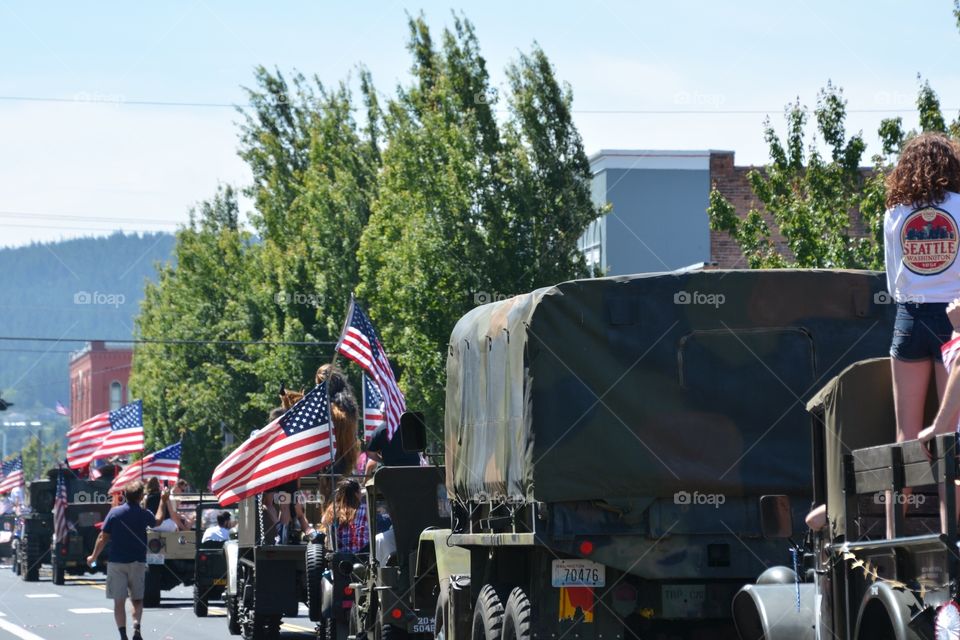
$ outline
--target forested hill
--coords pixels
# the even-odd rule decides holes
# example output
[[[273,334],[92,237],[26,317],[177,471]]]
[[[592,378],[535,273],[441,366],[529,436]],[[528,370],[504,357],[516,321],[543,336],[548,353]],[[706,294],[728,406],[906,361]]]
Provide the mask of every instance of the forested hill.
[[[0,337],[129,339],[133,332],[133,320],[137,313],[146,279],[156,279],[155,263],[171,260],[175,236],[165,233],[130,235],[116,233],[108,237],[86,238],[0,249]],[[14,401],[16,413],[28,413],[53,407],[57,401],[69,404],[68,355],[82,346],[79,342],[29,342],[0,340],[0,391],[5,399]]]

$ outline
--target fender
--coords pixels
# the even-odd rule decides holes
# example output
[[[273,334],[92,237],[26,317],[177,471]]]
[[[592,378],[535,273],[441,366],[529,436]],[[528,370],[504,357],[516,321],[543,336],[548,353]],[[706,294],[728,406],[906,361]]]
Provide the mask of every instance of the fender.
[[[223,548],[227,570],[227,582],[225,590],[228,595],[233,596],[237,596],[237,563],[239,550],[237,540],[229,540],[224,543]]]
[[[800,609],[797,611],[797,586],[793,584],[753,584],[744,586],[735,596],[732,605],[734,622],[740,640],[755,640],[760,637],[766,640],[815,640],[816,636],[815,585],[811,583],[800,583]]]
[[[912,617],[910,607],[922,609],[923,605],[914,593],[909,591],[899,591],[882,582],[876,582],[868,587],[858,612],[853,640],[866,640],[863,635],[869,624],[875,624],[877,617],[877,608],[882,607],[888,617],[894,633],[896,640],[925,640],[925,638],[908,625]]]

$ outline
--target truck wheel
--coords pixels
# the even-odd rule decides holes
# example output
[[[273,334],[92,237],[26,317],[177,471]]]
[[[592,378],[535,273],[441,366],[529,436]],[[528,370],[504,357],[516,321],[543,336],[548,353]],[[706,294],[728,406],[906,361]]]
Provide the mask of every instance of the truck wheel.
[[[238,596],[225,595],[225,605],[228,629],[229,633],[232,635],[240,635],[242,630],[239,621],[238,600]]]
[[[52,583],[55,585],[65,585],[65,568],[59,560],[55,552],[53,552],[51,557],[52,573]]]
[[[321,621],[322,611],[322,600],[321,596],[322,576],[324,568],[324,550],[322,545],[316,544],[308,544],[306,551],[306,583],[308,614],[309,619],[314,622]]]
[[[159,607],[161,602],[161,582],[159,570],[152,567],[160,567],[160,565],[148,565],[146,570],[144,595],[143,602],[144,607],[152,608]]]
[[[499,596],[494,588],[490,585],[484,585],[479,594],[474,612],[472,627],[472,640],[501,640],[501,634],[503,627],[504,609]]]
[[[193,597],[193,609],[196,617],[206,617],[208,614],[208,608],[207,595],[198,584],[194,584]]]
[[[31,547],[27,545],[23,558],[21,569],[21,576],[24,581],[29,582],[35,582],[39,580],[39,570],[41,562],[41,556],[39,552],[31,553]]]
[[[19,546],[17,545],[13,547],[12,560],[12,564],[11,568],[14,575],[19,576],[20,571],[19,550]]]
[[[502,632],[502,640],[532,640],[532,605],[523,590],[518,587],[512,590],[508,598],[504,612]]]

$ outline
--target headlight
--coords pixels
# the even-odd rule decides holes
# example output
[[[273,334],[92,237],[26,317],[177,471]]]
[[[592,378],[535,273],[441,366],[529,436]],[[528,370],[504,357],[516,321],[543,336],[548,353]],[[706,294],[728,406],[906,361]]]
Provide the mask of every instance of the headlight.
[[[950,601],[943,605],[937,610],[934,627],[935,635],[936,640],[960,640],[960,608],[955,601]]]

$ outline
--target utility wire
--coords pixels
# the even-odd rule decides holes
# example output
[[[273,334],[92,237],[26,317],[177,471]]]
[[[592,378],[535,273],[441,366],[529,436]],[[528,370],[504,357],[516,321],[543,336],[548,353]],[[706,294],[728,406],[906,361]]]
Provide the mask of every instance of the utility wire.
[[[276,346],[301,346],[305,347],[328,346],[335,346],[337,341],[269,341],[247,340],[210,340],[188,339],[114,339],[92,338],[61,338],[14,336],[0,336],[0,341],[41,342],[101,342],[119,344],[161,344],[184,345],[253,345]]]
[[[15,102],[37,102],[117,106],[122,105],[197,108],[226,108],[233,109],[253,106],[249,104],[210,102],[145,100],[128,100],[119,96],[85,96],[81,94],[74,98],[31,96],[0,96],[0,101]],[[571,109],[572,113],[590,115],[762,115],[782,112],[784,106],[767,109],[714,109],[702,108],[680,109],[653,108],[649,109]],[[916,108],[863,108],[846,110],[847,114],[860,113],[894,114],[917,113]],[[498,112],[507,112],[507,109],[497,109]],[[945,107],[945,112],[952,109]]]

